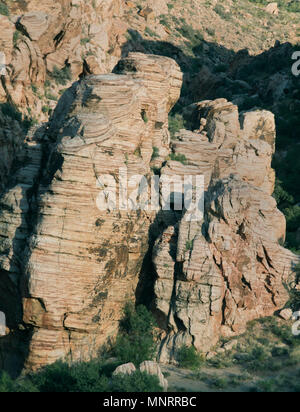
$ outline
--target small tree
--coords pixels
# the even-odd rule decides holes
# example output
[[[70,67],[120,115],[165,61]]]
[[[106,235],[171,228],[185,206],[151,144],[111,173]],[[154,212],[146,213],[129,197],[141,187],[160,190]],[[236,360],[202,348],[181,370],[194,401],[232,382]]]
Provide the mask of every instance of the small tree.
[[[119,360],[125,363],[128,362],[132,362],[137,366],[144,361],[153,359],[155,352],[154,332],[155,322],[151,313],[147,310],[145,306],[141,305],[135,309],[134,304],[126,304],[124,311],[124,317],[120,324],[120,332],[117,338],[115,348],[115,353]]]

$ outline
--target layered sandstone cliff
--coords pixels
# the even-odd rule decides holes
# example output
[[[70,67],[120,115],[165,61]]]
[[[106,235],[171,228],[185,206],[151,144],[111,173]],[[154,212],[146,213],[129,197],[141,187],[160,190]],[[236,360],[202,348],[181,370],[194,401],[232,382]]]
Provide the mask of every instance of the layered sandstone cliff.
[[[73,85],[62,98],[46,131],[37,132],[32,141],[27,143],[27,158],[23,167],[19,169],[14,177],[14,185],[1,196],[1,276],[11,286],[6,300],[15,301],[17,310],[1,307],[9,313],[8,320],[11,333],[24,328],[30,336],[27,342],[26,366],[34,369],[63,357],[73,360],[89,357],[96,354],[98,348],[116,333],[123,306],[126,301],[133,299],[143,258],[147,251],[149,226],[155,215],[155,211],[131,211],[124,205],[122,210],[108,206],[106,210],[100,211],[98,201],[109,190],[106,175],[111,175],[116,186],[122,183],[119,169],[126,167],[128,181],[134,175],[141,175],[150,180],[153,146],[164,158],[169,151],[168,113],[179,97],[182,75],[176,63],[169,58],[132,54],[118,66],[124,74],[95,75]],[[129,198],[135,188],[128,189]],[[1,300],[6,292],[1,288]],[[162,162],[156,157],[155,164]],[[4,362],[10,358],[4,355]]]
[[[190,108],[201,127],[195,132],[181,131],[173,148],[174,153],[186,156],[184,164],[169,160],[162,170],[162,174],[181,176],[203,174],[205,178],[205,205],[204,220],[196,222],[186,221],[185,214],[176,218],[172,225],[166,228],[156,242],[153,251],[153,260],[157,278],[154,288],[155,298],[154,306],[167,333],[161,344],[159,355],[161,362],[176,358],[176,350],[184,344],[191,345],[204,352],[212,348],[221,336],[230,337],[244,332],[248,321],[261,317],[271,315],[288,301],[287,285],[296,256],[279,245],[284,243],[286,229],[284,215],[276,208],[276,202],[272,196],[275,178],[271,165],[275,142],[275,126],[273,113],[262,111],[251,111],[239,115],[237,107],[223,99],[214,101],[203,102]]]
[[[44,86],[46,75],[51,75],[55,67],[60,70],[68,66],[74,79],[83,72],[84,68],[91,73],[99,74],[111,71],[119,59],[121,51],[119,47],[121,38],[126,31],[126,25],[119,20],[123,13],[123,2],[119,0],[96,0],[92,2],[80,0],[60,0],[55,2],[47,0],[32,0],[24,2],[16,1],[9,5],[9,16],[0,16],[2,32],[1,37],[1,50],[6,54],[7,74],[4,78],[0,90],[0,101],[9,98],[16,104],[24,108],[29,107],[35,112],[41,112],[40,99],[35,90],[31,90],[32,85],[37,88]]]
[[[19,161],[18,157],[21,151],[27,127],[13,124],[14,120],[20,120],[21,113],[28,124],[48,120],[48,116],[54,110],[63,91],[82,75],[89,74],[100,74],[109,73],[117,63],[121,55],[121,44],[127,40],[124,36],[128,27],[121,19],[123,15],[124,3],[120,0],[96,0],[92,1],[78,0],[59,0],[55,2],[47,0],[32,0],[28,1],[15,1],[7,3],[7,15],[0,14],[1,35],[0,40],[1,64],[5,64],[5,75],[0,76],[0,148],[2,156],[0,156],[0,187],[4,185],[8,174],[14,161]],[[1,105],[8,103],[10,112],[6,119],[2,119]]]
[[[272,197],[274,178],[271,163],[275,140],[274,115],[265,111],[251,111],[239,115],[237,107],[223,99],[203,102],[187,109],[200,128],[193,132],[182,130],[172,145],[173,159],[177,156],[185,161],[168,160],[162,163],[169,153],[168,112],[179,97],[182,75],[175,62],[167,58],[134,53],[120,62],[116,70],[119,74],[91,76],[75,84],[63,95],[47,128],[41,128],[27,144],[23,167],[19,167],[12,180],[13,184],[1,195],[1,309],[8,314],[9,335],[2,340],[2,363],[7,367],[24,362],[27,368],[34,369],[63,357],[70,360],[85,359],[95,355],[100,347],[116,334],[121,313],[125,302],[134,298],[141,270],[145,284],[155,276],[153,309],[164,332],[159,352],[160,361],[169,361],[176,358],[176,350],[184,344],[194,344],[198,350],[207,351],[223,336],[229,337],[243,332],[249,320],[272,314],[284,305],[288,297],[284,284],[290,276],[295,255],[279,245],[285,238],[285,220]],[[145,176],[150,181],[151,165],[160,168],[160,176],[205,176],[205,209],[203,221],[185,219],[185,211],[148,211],[116,209],[109,196],[111,185],[123,184],[120,167],[126,167],[129,181],[133,175]],[[152,253],[154,266],[145,266],[149,237],[156,237]],[[108,197],[107,210],[99,211],[99,199]],[[153,147],[161,154],[157,159],[153,158]],[[128,198],[136,187],[128,187]],[[106,180],[108,174],[114,180]]]
[[[94,357],[100,347],[116,335],[124,303],[137,297],[140,303],[150,302],[162,331],[158,358],[164,362],[176,359],[176,350],[184,344],[194,344],[197,349],[206,352],[223,336],[230,337],[243,332],[249,320],[269,315],[283,307],[288,298],[285,286],[293,269],[295,256],[281,246],[285,238],[285,220],[272,196],[275,178],[271,165],[276,136],[274,117],[271,112],[260,110],[239,113],[236,106],[224,99],[201,102],[185,108],[185,115],[193,125],[193,131],[182,129],[171,145],[168,127],[168,113],[179,98],[183,76],[177,64],[168,58],[134,52],[119,61],[127,27],[121,18],[125,7],[138,15],[137,29],[144,31],[149,23],[165,39],[169,34],[158,21],[162,4],[154,1],[152,11],[139,10],[129,2],[114,0],[103,1],[63,0],[55,2],[30,0],[12,2],[10,16],[0,16],[2,31],[0,45],[6,56],[7,75],[0,79],[0,103],[10,102],[0,110],[0,310],[6,314],[9,334],[0,340],[0,365],[16,373],[23,368],[34,369],[62,358],[72,361]],[[125,181],[136,175],[144,176],[149,186],[155,172],[163,178],[205,175],[205,208],[203,220],[188,221],[186,211],[162,210],[130,210],[123,204],[117,209],[109,193],[114,186],[126,192]],[[24,115],[34,115],[45,121],[55,108],[51,120],[26,132],[24,121],[18,121],[17,107]],[[196,96],[203,95],[208,83],[204,68],[189,86]],[[136,196],[136,186],[127,187],[129,196]],[[103,200],[109,200],[105,210],[98,210]],[[58,71],[65,74],[64,80],[55,80]],[[120,175],[120,168],[127,171],[127,176]],[[161,206],[165,194],[160,193]],[[217,82],[226,82],[221,75]]]

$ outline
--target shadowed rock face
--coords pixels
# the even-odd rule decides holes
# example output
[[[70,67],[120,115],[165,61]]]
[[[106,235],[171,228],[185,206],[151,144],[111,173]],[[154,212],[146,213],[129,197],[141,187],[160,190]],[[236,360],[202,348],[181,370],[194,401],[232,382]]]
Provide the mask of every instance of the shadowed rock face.
[[[101,193],[107,190],[106,184],[116,185],[120,182],[119,168],[127,166],[129,179],[136,174],[150,178],[152,174],[150,165],[162,165],[159,157],[151,164],[154,146],[164,158],[169,152],[168,113],[179,97],[183,77],[177,65],[172,59],[132,53],[125,62],[123,74],[91,76],[73,86],[61,99],[45,133],[37,134],[27,147],[28,155],[27,162],[14,177],[15,185],[4,193],[1,199],[0,233],[2,238],[0,253],[1,276],[10,282],[10,297],[16,301],[18,310],[10,314],[8,325],[12,334],[25,328],[30,334],[25,351],[25,367],[34,369],[60,358],[68,358],[72,360],[84,359],[96,354],[99,347],[116,334],[121,312],[126,301],[134,299],[138,277],[148,243],[148,229],[157,212],[142,212],[106,209],[101,212],[96,205]],[[106,183],[104,175],[110,174],[112,183]],[[0,296],[8,291],[0,286]],[[126,75],[126,67],[130,64],[131,73]],[[128,188],[129,197],[136,187]],[[7,305],[0,309],[5,312],[9,309]],[[3,356],[7,361],[9,357],[5,352]]]
[[[193,343],[198,350],[207,351],[216,344],[221,336],[230,337],[244,332],[248,321],[272,314],[284,305],[289,297],[284,286],[292,272],[292,261],[297,258],[289,251],[279,245],[285,238],[285,218],[277,208],[273,197],[274,175],[271,164],[275,140],[274,115],[265,111],[256,111],[245,113],[239,118],[237,107],[223,99],[203,102],[190,108],[201,125],[197,133],[181,131],[172,151],[186,157],[186,164],[168,161],[162,170],[162,175],[204,174],[206,187],[204,220],[199,222],[186,222],[185,213],[177,224],[167,227],[155,244],[153,251],[153,260],[157,278],[154,288],[155,294],[154,306],[161,322],[167,332],[162,342],[159,355],[161,361],[173,360],[176,351],[181,345]]]

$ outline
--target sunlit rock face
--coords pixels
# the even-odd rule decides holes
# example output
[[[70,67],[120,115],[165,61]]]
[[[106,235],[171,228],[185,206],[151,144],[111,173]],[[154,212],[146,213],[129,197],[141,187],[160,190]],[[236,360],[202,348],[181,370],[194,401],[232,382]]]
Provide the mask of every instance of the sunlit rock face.
[[[179,98],[183,75],[173,59],[139,53],[130,53],[127,58],[121,60],[112,74],[88,76],[77,82],[63,94],[49,123],[36,130],[24,145],[22,158],[10,175],[9,184],[1,194],[0,235],[0,310],[7,314],[7,335],[1,338],[2,367],[17,370],[25,368],[33,370],[62,358],[74,361],[95,356],[100,347],[115,337],[125,302],[138,298],[140,303],[150,303],[162,331],[158,357],[163,363],[176,359],[176,350],[184,344],[192,344],[201,351],[208,351],[221,336],[230,337],[244,332],[247,321],[272,314],[283,307],[288,297],[284,284],[290,276],[295,256],[281,246],[285,236],[285,220],[272,196],[275,177],[271,164],[275,143],[275,128],[274,115],[266,111],[239,112],[236,106],[224,99],[200,102],[184,109],[194,121],[194,131],[182,130],[171,144],[168,128],[168,113]],[[204,176],[205,204],[203,219],[190,221],[185,210],[134,210],[122,203],[116,206],[108,195],[114,187],[122,191],[134,176],[144,176],[149,186],[155,170],[162,177]],[[126,199],[135,199],[137,186],[128,184]],[[162,204],[165,196],[161,190],[160,199]],[[105,208],[101,209],[104,199],[108,200]]]
[[[14,300],[18,310],[10,311],[9,324],[11,335],[23,333],[24,340],[23,357],[27,368],[34,369],[60,358],[75,360],[88,358],[96,354],[99,347],[115,335],[125,302],[134,298],[140,270],[148,245],[148,231],[157,211],[138,211],[122,206],[121,210],[109,207],[99,211],[100,200],[107,187],[107,174],[111,178],[109,184],[119,187],[123,181],[118,169],[125,169],[129,183],[132,175],[141,175],[150,181],[152,174],[151,165],[160,165],[169,151],[168,113],[179,97],[183,75],[176,63],[172,59],[136,53],[131,55],[119,65],[118,74],[91,76],[75,84],[62,97],[46,131],[38,132],[27,146],[28,155],[24,165],[17,172],[13,179],[15,184],[2,195],[0,224],[1,242],[0,256],[1,274],[5,285],[0,284],[0,297],[9,290],[10,298]],[[159,155],[156,159],[152,159],[154,146]],[[128,186],[128,198],[136,188]],[[7,302],[3,310],[9,310]],[[8,363],[9,355],[4,356]]]
[[[93,1],[79,0],[58,0],[54,2],[50,0],[9,1],[9,16],[0,15],[1,31],[0,47],[6,56],[7,72],[0,87],[0,101],[11,101],[23,112],[28,115],[43,119],[47,117],[42,110],[42,105],[47,103],[47,94],[56,94],[57,85],[50,75],[55,69],[59,72],[68,66],[71,75],[66,82],[69,86],[82,73],[96,74],[109,73],[117,63],[121,56],[121,46],[124,42],[127,25],[122,20],[124,3],[120,0],[97,0]],[[51,84],[47,85],[46,80],[47,74]],[[57,103],[52,101],[52,106]]]

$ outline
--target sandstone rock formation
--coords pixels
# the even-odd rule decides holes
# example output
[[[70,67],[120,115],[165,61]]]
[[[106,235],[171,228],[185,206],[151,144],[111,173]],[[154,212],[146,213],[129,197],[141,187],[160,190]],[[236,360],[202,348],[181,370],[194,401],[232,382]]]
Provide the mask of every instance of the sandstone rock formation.
[[[140,364],[139,369],[142,372],[144,372],[150,375],[158,376],[157,377],[161,386],[165,392],[168,388],[168,382],[166,378],[164,378],[164,376],[158,363],[153,361],[145,361]],[[113,373],[113,376],[122,375],[130,375],[136,371],[136,369],[133,363],[126,363],[128,364],[123,364],[117,367]]]
[[[209,351],[221,336],[231,337],[244,331],[248,320],[271,314],[284,306],[288,296],[284,285],[291,272],[295,256],[281,246],[285,237],[285,220],[272,197],[275,177],[271,162],[275,147],[275,122],[272,113],[260,109],[239,113],[236,104],[243,105],[247,99],[254,101],[257,95],[266,95],[277,103],[294,88],[289,71],[265,75],[252,84],[240,74],[256,57],[242,50],[235,57],[230,50],[203,43],[201,59],[193,58],[176,46],[198,39],[197,32],[176,26],[177,34],[171,41],[169,36],[180,13],[187,19],[192,3],[181,12],[179,3],[175,5],[171,19],[162,18],[161,14],[171,13],[165,0],[145,1],[142,8],[135,2],[116,0],[31,0],[10,2],[10,16],[0,16],[1,29],[0,50],[5,53],[7,74],[0,79],[0,308],[7,316],[7,336],[0,339],[0,366],[18,372],[24,367],[34,369],[62,358],[74,361],[95,355],[100,346],[115,336],[124,302],[142,296],[153,301],[152,307],[163,331],[159,354],[160,361],[176,360],[176,350],[185,344],[194,344],[200,351]],[[145,184],[157,173],[163,178],[205,175],[205,211],[203,221],[189,221],[186,211],[146,210],[116,210],[109,191],[116,186],[126,189],[119,168],[128,169],[128,178],[138,174],[146,177]],[[178,65],[171,59],[133,52],[119,62],[122,47],[128,40],[128,20],[132,25],[134,38],[128,47],[148,52],[152,47],[160,53],[162,44],[158,40],[170,40],[173,46],[163,45],[184,67],[191,66],[191,76],[185,72],[185,96],[181,102],[210,98],[222,85],[225,96],[233,87],[234,104],[224,99],[202,101],[185,108],[185,115],[194,125],[193,130],[182,130],[170,146],[168,113],[179,97],[182,79]],[[291,54],[291,44],[270,50],[259,62],[288,61]],[[199,19],[210,21],[216,17],[216,41],[220,40],[220,15],[199,3],[195,10]],[[51,121],[27,132],[19,114],[45,121],[55,108]],[[225,74],[215,70],[224,61],[231,64]],[[137,194],[133,181],[128,191],[133,201]],[[104,211],[97,208],[105,200],[110,202]],[[250,41],[256,52],[257,35]],[[153,365],[147,364],[144,369],[150,370]],[[126,21],[121,17],[127,9]]]
[[[283,319],[287,321],[291,319],[292,319],[293,315],[293,311],[290,309],[286,308],[286,309],[281,310],[279,314],[279,316]]]
[[[133,363],[126,363],[128,364],[124,364],[117,367],[113,373],[113,376],[122,375],[130,375],[136,371],[136,369]]]
[[[279,14],[278,3],[274,2],[269,3],[265,8],[265,11],[269,13],[274,15],[278,15]]]
[[[0,63],[6,65],[5,75],[1,76],[0,87],[0,191],[4,186],[12,164],[20,161],[19,156],[23,157],[24,148],[23,144],[25,132],[20,129],[20,115],[35,122],[48,120],[48,114],[55,109],[58,100],[64,89],[72,84],[80,75],[89,74],[102,74],[111,72],[121,57],[121,46],[126,40],[125,35],[127,28],[126,23],[121,20],[124,10],[123,0],[96,0],[92,1],[80,0],[59,0],[55,2],[47,0],[9,1],[7,15],[0,14],[1,35],[0,42]],[[14,113],[6,119],[2,115],[1,104],[9,104]],[[63,75],[65,69],[68,75]],[[61,80],[58,79],[62,72]]]
[[[172,145],[173,160],[164,161],[170,152],[170,138],[168,130],[168,113],[179,97],[182,79],[178,65],[169,58],[133,53],[117,64],[113,74],[90,76],[74,84],[62,97],[48,125],[40,128],[26,144],[22,159],[0,199],[1,210],[0,223],[1,310],[6,313],[10,334],[1,340],[2,365],[35,369],[61,358],[73,361],[94,356],[100,346],[115,336],[124,302],[134,298],[142,265],[142,281],[152,279],[151,266],[144,265],[148,248],[148,232],[156,238],[153,249],[154,285],[154,310],[165,334],[159,352],[160,361],[176,359],[176,350],[184,344],[194,344],[197,349],[208,352],[221,336],[229,337],[243,332],[249,320],[272,314],[286,303],[287,295],[284,284],[291,272],[294,255],[279,245],[285,238],[285,220],[272,197],[275,176],[270,164],[275,146],[275,126],[273,113],[255,110],[239,114],[237,106],[223,99],[195,104],[185,109],[194,123],[194,132],[182,130]],[[127,167],[128,179],[135,175],[145,176],[149,183],[152,174],[150,166],[160,169],[161,178],[205,175],[205,209],[203,221],[186,220],[186,212],[155,210],[127,210],[124,204],[118,211],[110,190],[118,185],[125,191],[124,177],[118,173]],[[136,198],[136,183],[128,187],[128,198]],[[107,204],[103,211],[98,209],[105,200]]]
[[[291,252],[280,246],[285,238],[285,217],[276,207],[276,201],[271,197],[274,185],[274,173],[271,168],[271,160],[274,149],[275,135],[274,116],[269,112],[253,111],[239,115],[237,107],[223,99],[195,104],[195,118],[204,125],[196,132],[181,131],[177,141],[173,145],[174,154],[185,156],[185,164],[169,160],[162,170],[162,175],[190,175],[203,174],[205,178],[205,205],[204,220],[196,222],[186,221],[184,214],[166,228],[156,242],[153,251],[153,261],[157,278],[155,284],[155,307],[162,326],[168,331],[161,345],[159,357],[162,362],[176,359],[176,349],[185,344],[192,344],[201,351],[209,351],[217,342],[221,336],[230,337],[244,332],[247,322],[258,317],[271,315],[289,299],[284,285],[292,271],[292,262],[297,259]],[[204,116],[206,121],[200,121]]]
[[[27,115],[27,107],[31,109],[30,114],[43,119],[42,106],[42,100],[47,101],[47,96],[57,94],[56,85],[52,83],[51,90],[44,90],[46,77],[48,76],[48,83],[54,69],[61,70],[68,66],[71,76],[69,83],[84,72],[98,74],[110,72],[119,60],[121,54],[120,45],[125,41],[124,34],[127,28],[121,20],[123,12],[123,2],[119,0],[97,0],[93,1],[77,0],[60,0],[55,2],[47,0],[32,0],[24,2],[13,2],[9,5],[10,9],[10,16],[0,16],[2,32],[0,43],[0,50],[6,54],[7,74],[3,79],[3,83],[0,87],[0,101],[10,100],[17,105]]]
[[[96,353],[99,347],[116,334],[124,302],[134,298],[139,273],[148,244],[148,229],[157,212],[129,210],[124,204],[121,210],[108,203],[104,210],[97,208],[106,197],[110,186],[119,184],[123,190],[126,183],[118,169],[127,167],[128,179],[135,175],[151,177],[151,165],[161,161],[157,158],[151,163],[154,146],[163,159],[169,150],[168,113],[179,97],[182,80],[182,75],[175,61],[163,57],[132,54],[117,67],[120,74],[90,76],[75,84],[62,97],[46,131],[39,131],[27,145],[26,159],[11,180],[12,184],[1,196],[0,231],[1,235],[0,256],[1,280],[0,286],[1,310],[8,314],[8,325],[12,332],[3,343],[3,363],[15,362],[16,346],[23,340],[22,352],[27,368],[34,369],[60,358],[75,360],[88,358]],[[128,187],[129,198],[134,195],[137,187]],[[16,335],[16,344],[9,342]],[[10,357],[9,347],[15,348]]]
[[[168,382],[166,378],[164,378],[164,376],[161,371],[161,369],[157,362],[151,361],[144,361],[140,366],[140,370],[141,372],[145,372],[151,375],[157,376],[159,380],[160,386],[165,390],[163,391],[167,391],[168,387]]]

